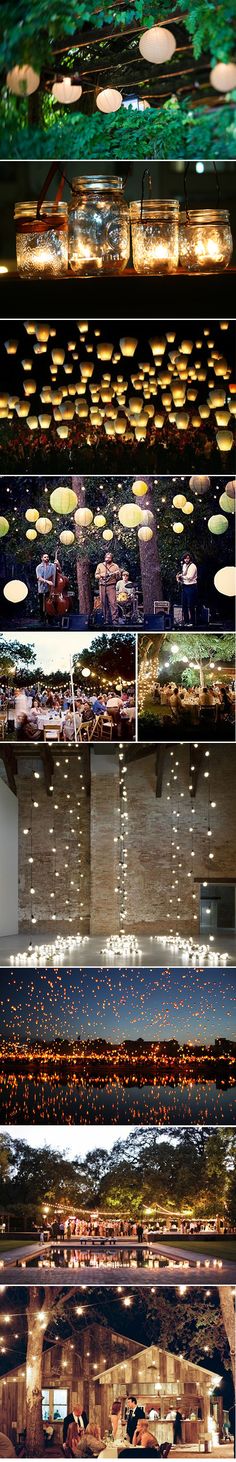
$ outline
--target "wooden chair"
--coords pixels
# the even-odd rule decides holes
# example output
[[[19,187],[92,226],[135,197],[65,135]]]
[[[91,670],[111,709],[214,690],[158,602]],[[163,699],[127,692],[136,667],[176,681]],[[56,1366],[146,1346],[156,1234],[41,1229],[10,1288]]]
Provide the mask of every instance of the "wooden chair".
[[[43,737],[44,741],[59,741],[61,736],[61,729],[60,725],[56,725],[53,723],[49,723],[44,725],[43,732]]]
[[[112,740],[113,728],[113,721],[107,717],[102,719],[101,732],[101,740]]]

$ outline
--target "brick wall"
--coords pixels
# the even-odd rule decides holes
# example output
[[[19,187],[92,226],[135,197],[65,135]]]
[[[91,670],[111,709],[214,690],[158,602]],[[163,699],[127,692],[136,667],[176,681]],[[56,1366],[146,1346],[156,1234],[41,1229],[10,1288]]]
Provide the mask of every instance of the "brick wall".
[[[118,754],[116,750],[103,748],[100,753],[91,750],[91,892],[90,931],[91,935],[104,934],[108,935],[116,932],[119,927],[119,897],[116,893],[119,855],[119,844],[113,840],[119,834],[119,775]]]
[[[53,795],[47,795],[40,759],[18,759],[19,839],[19,930],[29,930],[31,926],[31,903],[30,886],[35,887],[35,894],[32,898],[33,911],[36,916],[37,922],[33,929],[36,938],[37,930],[49,931],[52,937],[55,932],[74,932],[89,933],[90,884],[90,807],[88,791],[82,791],[83,779],[83,760],[79,761],[77,756],[69,756],[67,763],[62,757],[59,767],[54,764]],[[33,865],[29,864],[31,853],[31,827],[32,831],[32,847]],[[39,780],[34,777],[34,769],[40,773]],[[38,809],[32,805],[34,801],[39,803]],[[24,830],[28,826],[29,832],[25,835]],[[81,837],[81,848],[77,847]],[[52,917],[56,913],[56,922]]]

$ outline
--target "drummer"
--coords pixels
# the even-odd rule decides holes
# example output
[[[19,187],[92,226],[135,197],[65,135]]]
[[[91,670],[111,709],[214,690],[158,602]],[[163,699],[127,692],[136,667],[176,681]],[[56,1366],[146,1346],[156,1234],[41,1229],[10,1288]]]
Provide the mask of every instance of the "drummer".
[[[119,622],[119,613],[116,594],[116,586],[120,576],[120,567],[113,560],[111,552],[106,552],[104,562],[99,563],[95,571],[95,577],[99,582],[99,594],[102,612],[106,624],[115,624]]]

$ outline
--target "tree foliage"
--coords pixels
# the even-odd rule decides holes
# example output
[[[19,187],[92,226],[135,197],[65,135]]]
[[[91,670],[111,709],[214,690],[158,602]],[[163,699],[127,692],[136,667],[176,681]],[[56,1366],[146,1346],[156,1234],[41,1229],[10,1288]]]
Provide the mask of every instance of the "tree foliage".
[[[106,117],[97,111],[90,117],[79,113],[71,113],[71,109],[59,108],[54,100],[46,96],[41,101],[41,123],[28,125],[28,101],[12,96],[5,88],[0,99],[0,156],[4,158],[12,156],[22,159],[32,156],[36,159],[69,157],[77,160],[80,156],[95,159],[123,158],[130,159],[176,159],[180,157],[219,159],[223,156],[227,159],[235,158],[236,136],[236,107],[228,107],[227,102],[219,108],[206,109],[200,106],[193,111],[190,97],[185,100],[178,100],[174,95],[160,107],[141,113],[123,108],[118,114]]]
[[[38,66],[43,63],[51,64],[53,43],[62,40],[72,43],[78,32],[89,26],[101,33],[106,26],[113,31],[125,29],[134,23],[147,28],[156,23],[160,24],[170,14],[168,0],[130,0],[120,0],[120,4],[113,0],[78,0],[67,0],[67,5],[61,0],[30,0],[25,7],[25,0],[5,0],[1,7],[2,37],[0,49],[0,68],[5,69],[16,63],[29,62]],[[209,51],[212,64],[217,59],[227,60],[232,53],[234,24],[234,9],[233,0],[223,0],[215,6],[214,0],[180,0],[179,10],[183,12],[184,25],[193,42],[194,55],[198,58],[204,51]]]

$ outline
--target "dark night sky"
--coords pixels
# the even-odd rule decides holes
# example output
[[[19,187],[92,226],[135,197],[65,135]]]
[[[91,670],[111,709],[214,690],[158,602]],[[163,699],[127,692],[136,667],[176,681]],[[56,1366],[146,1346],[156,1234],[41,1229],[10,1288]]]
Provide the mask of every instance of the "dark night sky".
[[[33,1038],[45,1039],[57,1036],[75,1038],[79,1034],[82,1038],[105,1037],[118,1043],[128,1037],[134,1039],[142,1036],[153,1040],[177,1038],[180,1042],[191,1040],[209,1043],[219,1035],[233,1038],[235,1030],[234,1018],[236,986],[236,971],[221,968],[199,970],[192,967],[185,969],[79,969],[1,970],[0,1020],[4,1037],[11,1042]]]

